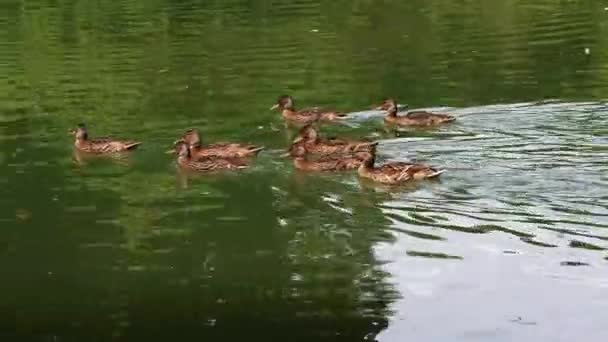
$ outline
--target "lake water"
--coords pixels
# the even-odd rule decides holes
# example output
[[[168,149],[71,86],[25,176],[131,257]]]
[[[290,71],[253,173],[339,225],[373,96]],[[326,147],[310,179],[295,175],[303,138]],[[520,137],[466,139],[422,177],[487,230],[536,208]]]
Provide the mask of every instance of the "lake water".
[[[3,341],[275,341],[607,341],[608,327],[608,169],[608,3],[599,0],[411,1],[165,1],[161,0],[21,1],[0,0],[0,336]],[[379,151],[382,160],[417,160],[448,170],[441,180],[388,189],[359,181],[355,174],[308,174],[294,171],[290,161],[279,157],[293,134],[269,108],[280,94],[291,93],[302,107],[323,106],[353,113],[344,125],[322,126],[323,134],[381,140]],[[162,153],[188,127],[199,127],[206,141],[245,141],[267,146],[249,171],[189,178],[177,172],[172,156]],[[387,130],[378,113],[366,109],[390,95],[413,108],[432,108],[453,113],[459,120],[435,130]],[[85,121],[93,134],[140,139],[146,143],[127,159],[75,159],[67,130]]]

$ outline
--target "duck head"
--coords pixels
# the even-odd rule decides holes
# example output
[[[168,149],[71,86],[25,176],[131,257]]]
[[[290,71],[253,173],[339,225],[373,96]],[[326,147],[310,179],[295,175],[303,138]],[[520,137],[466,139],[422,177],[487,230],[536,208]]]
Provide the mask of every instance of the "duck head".
[[[192,128],[187,130],[184,134],[181,139],[180,139],[175,142],[176,144],[181,142],[185,143],[190,146],[197,146],[201,144],[201,140],[200,135],[198,129]]]
[[[181,142],[176,145],[176,150],[178,154],[178,159],[183,160],[189,160],[191,156],[190,147],[187,143],[183,142]]]
[[[386,98],[385,100],[384,98],[382,105],[379,106],[374,109],[378,110],[387,111],[389,115],[396,115],[398,108],[397,102],[394,99],[390,98]]]
[[[297,152],[295,151],[300,148],[304,150],[304,154],[308,153],[307,152],[305,146],[307,139],[301,136],[299,136],[294,139],[292,143],[287,150],[286,153],[282,154],[281,157],[296,157]],[[298,153],[302,154],[301,152]]]
[[[76,128],[72,129],[69,133],[74,136],[77,140],[87,140],[88,138],[88,133],[86,127],[84,123],[79,123]]]
[[[303,159],[306,157],[307,153],[307,151],[305,147],[297,144],[293,145],[292,144],[291,153],[291,154],[294,158],[299,159]]]
[[[278,109],[282,110],[286,109],[290,110],[294,110],[294,101],[292,97],[288,95],[282,95],[277,99],[277,103],[270,108],[270,110],[274,110]]]
[[[359,159],[363,162],[361,166],[361,168],[371,168],[374,166],[376,157],[376,146],[374,145],[370,150],[369,152],[359,152],[356,154]]]
[[[367,152],[363,153],[362,152],[362,157],[363,165],[366,167],[370,168],[374,166],[375,162],[375,154]]]
[[[299,130],[299,137],[297,138],[302,138],[302,140],[309,142],[316,142],[318,139],[318,133],[316,129],[310,125],[306,125]]]

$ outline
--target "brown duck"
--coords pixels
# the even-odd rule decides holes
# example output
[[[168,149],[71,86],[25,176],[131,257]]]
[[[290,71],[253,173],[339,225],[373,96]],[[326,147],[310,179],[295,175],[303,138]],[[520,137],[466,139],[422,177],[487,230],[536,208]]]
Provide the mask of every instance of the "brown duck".
[[[323,139],[319,137],[318,132],[312,125],[307,125],[300,129],[299,134],[293,142],[289,150],[290,154],[298,146],[303,146],[309,154],[351,154],[356,152],[371,151],[373,147],[377,145],[379,142],[357,141],[352,141],[336,138]]]
[[[434,126],[454,121],[455,117],[445,114],[440,114],[423,111],[412,111],[402,116],[398,116],[397,102],[393,99],[388,98],[384,100],[383,104],[375,109],[387,111],[387,114],[384,119],[386,123],[404,126],[414,126],[423,127]]]
[[[77,126],[77,128],[70,131],[75,137],[74,145],[77,150],[90,153],[99,153],[97,154],[124,152],[134,149],[142,143],[140,142],[125,140],[118,140],[110,138],[102,138],[90,139],[85,125],[82,123]]]
[[[178,151],[177,163],[181,168],[201,172],[208,172],[224,170],[237,170],[247,168],[248,164],[245,160],[233,158],[217,158],[209,157],[204,159],[192,160],[191,147],[185,143],[179,143],[176,147]]]
[[[365,178],[379,183],[388,184],[399,184],[408,182],[414,180],[420,180],[436,178],[446,171],[442,170],[438,170],[422,164],[399,162],[388,163],[378,167],[374,166],[375,162],[375,151],[370,153],[366,151],[363,162],[358,169],[358,173],[361,178]]]
[[[175,151],[168,151],[168,153],[179,153],[179,143],[185,143],[189,145],[192,157],[192,159],[197,160],[201,158],[217,157],[222,158],[241,158],[255,156],[264,148],[259,146],[233,143],[219,143],[203,146],[201,140],[199,131],[196,129],[188,129],[182,137],[175,142],[176,146]]]
[[[309,160],[307,157],[307,150],[302,146],[296,146],[291,154],[294,156],[294,168],[305,171],[344,171],[357,169],[362,163],[362,161],[365,156],[360,153],[356,153],[354,156],[350,156],[339,158],[334,158],[327,156],[325,156],[315,160]]]
[[[332,121],[346,118],[346,114],[333,111],[322,111],[317,108],[309,109],[298,111],[295,108],[295,104],[293,98],[288,95],[283,95],[278,98],[277,103],[270,108],[271,110],[280,109],[283,117],[285,120],[298,123],[309,123],[319,121]]]

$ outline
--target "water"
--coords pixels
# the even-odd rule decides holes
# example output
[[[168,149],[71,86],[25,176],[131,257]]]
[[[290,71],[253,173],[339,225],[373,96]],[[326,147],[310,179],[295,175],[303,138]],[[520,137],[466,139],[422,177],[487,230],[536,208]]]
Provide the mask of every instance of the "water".
[[[304,0],[293,3],[230,1],[42,1],[12,2],[0,1],[0,256],[0,337],[12,341],[107,341],[225,340],[464,341],[570,341],[583,337],[588,341],[604,341],[608,335],[603,319],[608,311],[608,155],[608,9],[604,1],[441,1],[385,2]],[[325,134],[379,139],[381,159],[420,160],[448,170],[442,180],[391,189],[359,181],[355,174],[305,174],[294,172],[288,160],[279,158],[292,134],[269,108],[281,93],[291,93],[301,106],[319,105],[355,112],[347,124],[322,127]],[[245,141],[267,146],[251,170],[237,174],[187,178],[177,172],[170,156],[161,153],[187,127],[199,127],[207,141]],[[459,121],[435,130],[386,130],[378,114],[364,109],[390,95],[415,108],[436,108],[452,112]],[[95,136],[109,134],[143,140],[142,148],[126,159],[74,159],[67,130],[83,120]]]

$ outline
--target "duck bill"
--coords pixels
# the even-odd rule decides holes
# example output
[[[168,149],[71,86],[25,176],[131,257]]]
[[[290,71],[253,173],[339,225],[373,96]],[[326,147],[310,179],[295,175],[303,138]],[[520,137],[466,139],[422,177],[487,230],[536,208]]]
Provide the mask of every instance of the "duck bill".
[[[280,157],[283,158],[287,158],[291,156],[291,153],[289,152],[288,152],[281,154]]]
[[[172,149],[173,150],[168,150],[163,153],[167,154],[175,154],[176,152],[176,151]]]
[[[270,110],[275,110],[279,108],[279,104],[276,104],[271,107],[270,106]]]

